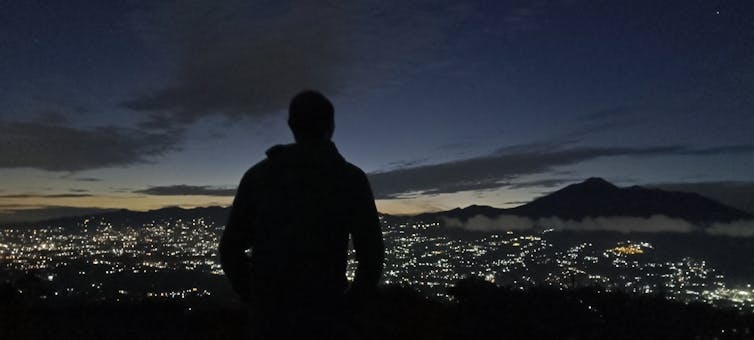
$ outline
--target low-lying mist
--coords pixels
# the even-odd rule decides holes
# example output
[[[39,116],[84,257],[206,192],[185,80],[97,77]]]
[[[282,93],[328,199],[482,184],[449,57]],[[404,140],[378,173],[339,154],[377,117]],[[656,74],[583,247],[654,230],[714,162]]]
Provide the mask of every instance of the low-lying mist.
[[[703,232],[713,235],[744,237],[754,237],[754,220],[740,220],[727,223],[719,222],[703,225],[696,224],[682,219],[672,218],[662,215],[653,215],[647,218],[622,216],[610,217],[591,217],[580,220],[569,220],[556,217],[540,218],[533,218],[511,215],[502,215],[498,217],[492,218],[481,215],[477,215],[465,221],[455,218],[442,218],[446,226],[476,231],[507,231],[540,230],[549,229],[575,231],[610,231],[624,233],[633,233],[680,232],[678,233]]]

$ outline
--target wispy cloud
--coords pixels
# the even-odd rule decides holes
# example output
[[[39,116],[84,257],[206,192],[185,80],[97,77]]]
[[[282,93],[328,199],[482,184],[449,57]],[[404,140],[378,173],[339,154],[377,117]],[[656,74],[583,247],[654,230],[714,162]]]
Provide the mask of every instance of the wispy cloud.
[[[647,121],[642,117],[647,108],[643,108],[636,106],[616,106],[587,113],[578,117],[576,121],[578,122],[580,126],[566,133],[563,137],[565,139],[580,139],[585,136],[629,128]]]
[[[0,122],[0,146],[0,168],[34,168],[52,171],[77,171],[101,168],[125,166],[147,162],[170,151],[175,150],[179,135],[175,133],[148,133],[135,129],[111,126],[104,126],[93,128],[82,128],[38,122]]]
[[[504,203],[506,205],[521,205],[531,202],[529,201],[509,201]]]
[[[91,194],[71,193],[67,193],[65,194],[14,194],[0,195],[0,198],[10,198],[14,199],[25,198],[72,198],[91,197]]]
[[[514,182],[506,185],[507,188],[514,189],[518,189],[535,187],[544,188],[551,188],[558,187],[566,183],[577,182],[581,180],[577,179],[568,179],[556,178],[554,179],[545,179],[539,180]]]
[[[728,223],[715,223],[709,226],[696,225],[682,219],[672,218],[661,215],[654,215],[647,218],[637,217],[606,217],[586,218],[582,220],[570,220],[558,218],[532,218],[510,215],[504,215],[494,218],[479,215],[473,217],[466,221],[453,218],[443,218],[444,222],[447,226],[477,231],[487,231],[530,230],[534,229],[541,230],[548,228],[567,231],[605,231],[625,233],[647,233],[670,232],[679,233],[702,232],[713,235],[740,237],[749,237],[754,236],[754,220],[741,220]]]
[[[727,223],[716,223],[711,226],[706,232],[712,235],[718,235],[738,237],[750,237],[754,236],[754,220],[743,220]]]
[[[103,180],[99,178],[89,177],[79,177],[74,179],[75,181],[86,182],[98,182]]]
[[[236,188],[221,188],[209,186],[178,185],[177,185],[173,185],[169,186],[155,186],[145,189],[132,191],[136,193],[152,195],[182,196],[193,195],[216,196],[234,196],[236,192]]]

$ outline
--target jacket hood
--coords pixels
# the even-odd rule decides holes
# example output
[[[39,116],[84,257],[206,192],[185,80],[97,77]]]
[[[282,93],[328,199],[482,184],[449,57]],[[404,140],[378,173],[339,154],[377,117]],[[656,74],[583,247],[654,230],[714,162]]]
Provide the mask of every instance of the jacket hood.
[[[313,163],[339,161],[345,161],[338,151],[335,145],[330,141],[298,143],[280,145],[276,145],[268,149],[266,153],[268,159],[275,162],[292,163]]]

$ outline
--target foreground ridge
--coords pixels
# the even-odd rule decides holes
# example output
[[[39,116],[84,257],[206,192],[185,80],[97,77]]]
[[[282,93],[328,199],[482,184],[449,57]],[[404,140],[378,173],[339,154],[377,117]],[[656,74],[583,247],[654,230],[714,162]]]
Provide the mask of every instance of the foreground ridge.
[[[366,339],[486,339],[490,337],[508,339],[627,339],[631,338],[654,339],[739,339],[750,338],[754,329],[754,315],[731,310],[718,309],[702,304],[685,304],[668,300],[660,295],[633,296],[619,292],[608,292],[595,287],[564,290],[547,287],[534,287],[526,290],[498,287],[479,278],[466,278],[448,290],[453,301],[441,301],[430,299],[409,288],[398,286],[383,286],[379,297],[367,303],[366,307],[349,310],[348,328],[355,337]],[[226,306],[202,304],[189,307],[179,303],[149,300],[116,303],[71,301],[55,304],[42,301],[24,301],[4,295],[0,316],[4,322],[0,337],[16,339],[70,338],[85,339],[109,338],[113,339],[154,338],[171,339],[240,338],[249,336],[245,309],[242,305]]]

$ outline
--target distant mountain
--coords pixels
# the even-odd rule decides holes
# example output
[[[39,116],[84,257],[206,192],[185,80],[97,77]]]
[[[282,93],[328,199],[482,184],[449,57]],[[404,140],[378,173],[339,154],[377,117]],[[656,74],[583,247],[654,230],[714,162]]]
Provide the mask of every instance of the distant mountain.
[[[187,220],[203,218],[218,224],[224,225],[228,217],[229,211],[229,207],[211,206],[213,207],[203,207],[188,209],[177,207],[169,207],[147,211],[134,211],[123,209],[111,212],[104,213],[61,218],[38,222],[30,222],[25,224],[36,226],[51,226],[76,227],[80,225],[84,220],[89,219],[93,223],[100,221],[105,221],[116,227],[129,226],[137,226],[152,222],[156,222],[180,219]]]
[[[464,208],[456,208],[451,210],[439,212],[427,213],[420,214],[414,217],[421,219],[441,216],[448,218],[456,218],[462,220],[467,220],[472,217],[479,215],[492,218],[506,213],[509,210],[483,205],[471,205]]]
[[[473,206],[436,213],[419,215],[422,217],[447,217],[465,220],[478,215],[489,217],[495,217],[506,214],[533,218],[554,217],[573,220],[581,220],[588,217],[613,217],[617,216],[640,217],[649,217],[653,215],[663,215],[668,217],[682,219],[695,223],[727,222],[743,219],[754,219],[753,215],[694,193],[667,191],[659,189],[652,189],[636,186],[621,188],[601,178],[590,178],[583,182],[571,185],[521,206],[509,209],[502,209],[485,206]]]

